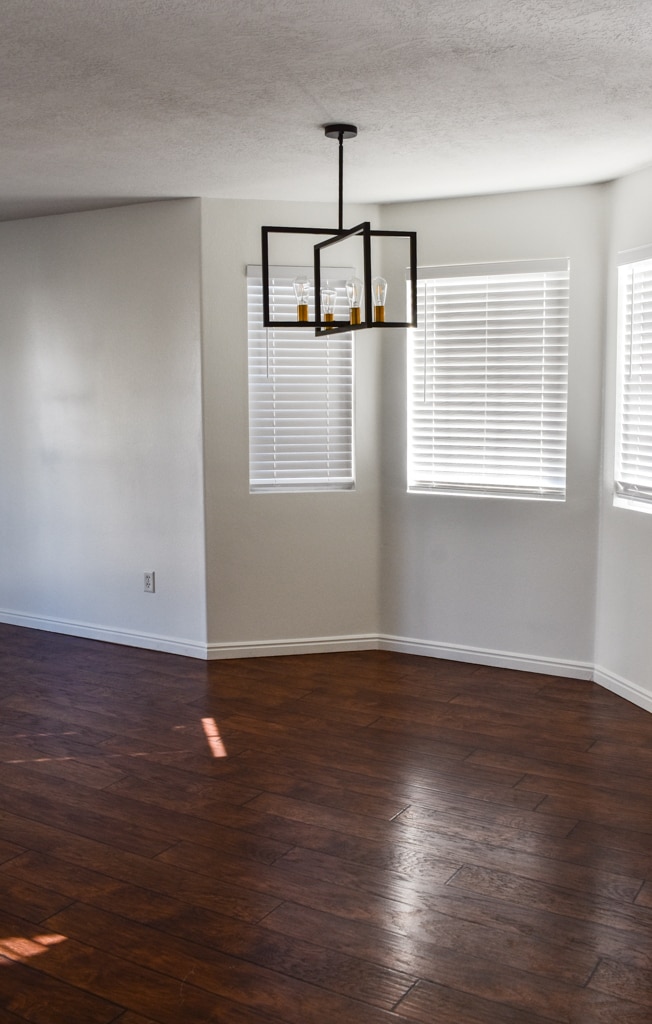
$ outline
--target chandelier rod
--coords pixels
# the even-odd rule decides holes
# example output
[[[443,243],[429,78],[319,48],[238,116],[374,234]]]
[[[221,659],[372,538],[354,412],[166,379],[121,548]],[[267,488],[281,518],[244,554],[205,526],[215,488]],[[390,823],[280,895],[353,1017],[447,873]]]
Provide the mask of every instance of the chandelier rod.
[[[344,139],[353,138],[357,136],[358,129],[355,125],[339,123],[332,123],[323,126],[326,137],[330,138],[337,139],[339,143],[339,178],[338,201],[338,231],[343,232],[343,145]]]
[[[343,155],[344,151],[343,142],[343,133],[340,131],[339,138],[339,173],[338,226],[339,230],[343,231]]]

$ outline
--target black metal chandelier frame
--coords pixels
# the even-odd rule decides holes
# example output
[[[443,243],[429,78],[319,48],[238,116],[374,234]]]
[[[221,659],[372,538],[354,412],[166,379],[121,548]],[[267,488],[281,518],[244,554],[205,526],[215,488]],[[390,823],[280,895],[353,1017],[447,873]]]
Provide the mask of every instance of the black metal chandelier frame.
[[[343,228],[343,144],[345,139],[354,138],[357,134],[357,126],[337,123],[325,125],[324,130],[326,137],[339,140],[339,169],[338,228],[326,228],[262,226],[262,278],[264,326],[268,328],[314,328],[316,336],[366,329],[376,326],[387,328],[405,328],[417,326],[417,249],[416,232],[373,230],[368,220],[348,229]],[[303,234],[327,237],[313,246],[314,264],[315,320],[274,320],[270,315],[269,241],[272,234]],[[336,243],[359,235],[362,239],[364,316],[358,324],[337,320],[328,322],[322,319],[321,305],[322,251]],[[371,238],[401,237],[409,240],[409,269],[410,319],[406,321],[388,321],[378,322],[373,320],[372,288]]]

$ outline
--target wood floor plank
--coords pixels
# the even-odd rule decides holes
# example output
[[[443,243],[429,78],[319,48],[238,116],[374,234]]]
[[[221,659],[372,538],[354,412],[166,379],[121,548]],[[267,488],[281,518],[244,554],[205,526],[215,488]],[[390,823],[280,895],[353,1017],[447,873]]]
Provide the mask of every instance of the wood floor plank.
[[[124,882],[167,894],[178,895],[188,902],[220,910],[223,914],[257,922],[278,905],[279,900],[258,889],[235,885],[210,876],[199,874],[168,864],[140,859],[126,863],[109,855],[105,857],[99,849],[94,857],[84,857],[79,850],[71,847],[59,851],[58,857],[30,852],[0,867],[8,874],[23,880],[38,877],[47,881],[48,886],[62,893],[77,896],[83,893],[83,887],[87,884],[105,891],[120,882]],[[83,863],[94,863],[94,870],[83,868]]]
[[[652,970],[643,970],[625,965],[621,962],[603,958],[591,978],[589,984],[592,989],[618,996],[631,1001],[639,1003],[648,1008],[652,1007]]]
[[[23,1016],[19,1017],[0,1006],[0,1024],[25,1024],[26,1018]],[[9,961],[4,960],[0,957],[0,971],[4,965],[9,965]]]
[[[652,909],[652,881],[648,880],[645,883],[636,899],[636,903],[641,906]]]
[[[451,888],[467,890],[479,894],[490,895],[494,898],[546,909],[582,920],[606,924],[613,928],[619,928],[638,934],[643,938],[649,938],[652,933],[652,914],[646,908],[625,900],[612,900],[595,894],[591,896],[572,892],[563,887],[563,874],[559,877],[558,884],[548,884],[526,880],[504,872],[494,871],[467,865],[461,868],[448,884]]]
[[[348,763],[342,764],[326,757],[297,758],[284,749],[273,750],[267,742],[264,751],[247,749],[231,765],[226,761],[222,770],[241,772],[248,766],[292,775],[299,778],[306,776],[331,785],[346,786],[356,791],[367,792],[370,786],[373,792],[385,792],[391,796],[411,797],[415,791],[427,793],[432,789],[437,790],[445,786],[449,787],[473,785],[484,788],[485,794],[495,799],[515,786],[527,773],[527,769],[516,769],[498,766],[494,768],[474,761],[472,756],[460,756],[459,749],[448,755],[441,753],[434,755],[430,749],[420,771],[416,768],[407,776],[389,759],[369,761],[358,757],[354,768]]]
[[[628,788],[630,792],[646,792],[649,779],[650,771],[639,765],[638,773],[633,764],[630,771],[625,771],[620,764],[612,764],[611,758],[596,756],[591,750],[579,752],[553,759],[506,753],[498,750],[485,750],[478,748],[467,759],[467,763],[482,768],[491,768],[519,773],[520,777],[533,776],[563,780],[591,786],[595,784],[602,788],[622,791],[624,782],[623,775],[628,775]]]
[[[0,864],[4,861],[9,860],[25,852],[25,849],[13,842],[9,842],[4,840],[0,840]]]
[[[259,771],[247,770],[253,782],[261,792],[274,793],[332,808],[343,812],[378,818],[383,821],[390,821],[403,811],[409,803],[409,798],[398,795],[393,797],[358,791],[350,787],[332,785],[295,778],[289,775],[275,774],[269,771]]]
[[[192,778],[188,773],[169,767],[165,772],[166,778],[161,778],[163,772],[160,767],[154,778],[137,771],[130,777],[113,784],[109,787],[111,792],[132,796],[136,799],[157,805],[170,810],[183,812],[192,800],[194,813],[208,814],[213,810],[219,811],[224,804],[233,804],[238,805],[247,803],[261,792],[255,788],[242,786],[222,780],[218,783],[216,779]]]
[[[411,863],[409,870],[373,866],[367,860],[357,861],[341,855],[332,855],[295,847],[276,862],[276,867],[282,869],[289,864],[303,875],[349,886],[354,888],[407,898],[403,893],[439,891],[458,869],[459,865],[457,861],[438,860],[433,857],[429,858],[426,864]]]
[[[530,812],[518,806],[510,807],[488,806],[486,802],[470,798],[448,799],[444,797],[437,801],[431,800],[427,807],[414,803],[401,812],[400,821],[404,824],[409,823],[425,828],[437,829],[437,822],[442,814],[456,815],[489,825],[502,825],[515,830],[557,837],[566,837],[578,820],[578,815],[560,815],[538,813],[541,800],[537,799],[535,811]]]
[[[26,963],[0,955],[0,1006],[21,1021],[29,1021],[33,1024],[71,1024],[78,1021],[88,1024],[108,1024],[118,1018],[123,1009],[111,999],[99,997],[42,971],[42,965],[34,958]]]
[[[560,940],[558,923],[554,936],[533,937],[524,922],[520,929],[502,926],[487,914],[484,921],[466,920],[433,909],[418,917],[395,919],[381,926],[368,922],[360,922],[286,902],[265,919],[265,927],[297,938],[310,939],[355,957],[361,958],[436,982],[442,959],[465,962],[467,957],[490,960],[497,974],[508,967],[583,986],[594,970],[599,958],[597,951],[576,941],[570,948]]]
[[[335,746],[324,745],[320,738],[323,733],[308,734],[287,730],[279,736],[275,731],[260,729],[260,722],[256,732],[250,731],[250,749],[242,753],[242,761],[265,756],[283,761],[293,760],[304,766],[312,778],[317,778],[317,773],[336,769],[367,779],[370,784],[378,780],[386,784],[404,784],[427,787],[440,770],[456,774],[459,768],[459,780],[464,780],[467,773],[464,760],[472,748],[459,745],[435,744],[426,740],[388,749],[386,744],[377,742],[377,733],[370,730],[356,731],[347,727],[342,729],[342,741]],[[509,786],[522,777],[521,772],[516,780],[508,779],[505,784]]]
[[[632,854],[634,858],[640,858],[641,863],[648,866],[644,870],[644,874],[648,875],[652,874],[649,866],[652,855],[652,845],[649,834],[611,825],[604,825],[594,822],[580,821],[574,828],[568,838],[594,848],[608,851],[614,863],[627,863],[627,854]]]
[[[43,794],[12,788],[5,776],[0,793],[0,830],[15,835],[24,834],[26,843],[31,844],[29,827],[36,829],[41,826],[43,835],[49,827],[69,832],[146,856],[155,856],[171,844],[163,835],[154,833],[131,821],[117,821],[94,810],[56,803]]]
[[[384,738],[386,744],[392,737],[395,743],[407,732],[414,740],[423,739],[445,744],[466,742],[471,754],[476,747],[511,748],[516,735],[521,746],[520,751],[534,753],[556,747],[584,752],[596,739],[596,732],[584,722],[578,730],[568,730],[566,741],[560,741],[560,733],[552,725],[542,728],[539,722],[534,722],[534,716],[503,715],[496,711],[490,720],[478,716],[476,710],[448,702],[445,706],[445,711],[432,716],[432,722],[422,721],[412,722],[387,715],[380,716],[368,729],[378,733],[380,741]]]
[[[355,793],[351,791],[297,780],[281,775],[275,776],[270,772],[248,773],[251,781],[248,786],[230,781],[229,777],[204,781],[187,781],[169,769],[158,768],[152,777],[124,780],[110,787],[113,792],[127,793],[139,799],[157,803],[174,810],[181,809],[187,802],[187,793],[192,792],[195,807],[211,806],[215,799],[225,802],[250,804],[262,791],[282,793],[340,809],[388,820],[394,817],[406,806],[405,801]]]
[[[558,1021],[565,1021],[564,1008],[577,990],[577,986],[519,970],[505,964],[497,972],[495,961],[486,957],[460,956],[458,952],[438,949],[427,972],[436,982],[466,993],[495,1001],[502,1006],[506,1006]],[[613,1010],[617,1003],[596,993],[586,997],[587,1007],[609,1004]],[[401,1013],[404,1003],[400,1003],[398,1007]],[[411,1000],[409,994],[405,1001]]]
[[[33,741],[14,741],[4,746],[2,758],[4,766],[24,764],[29,766],[33,772],[48,774],[99,789],[119,779],[122,773],[104,759],[100,760],[99,755],[89,745],[70,742],[61,742],[57,739],[39,740]]]
[[[155,802],[140,801],[104,791],[100,794],[79,786],[72,787],[60,782],[44,784],[28,771],[23,771],[18,778],[4,779],[5,791],[0,790],[0,807],[28,810],[32,818],[15,822],[3,831],[3,818],[0,814],[0,835],[22,835],[30,827],[37,830],[40,817],[45,827],[52,821],[67,822],[68,831],[150,857],[173,844],[169,836],[195,841],[210,840],[210,844],[230,849],[252,859],[271,861],[287,850],[303,833],[297,835],[275,824],[271,818],[218,801],[183,805],[186,811],[193,810],[193,814],[172,811]],[[42,840],[30,840],[29,832],[24,845],[43,850]],[[207,831],[206,820],[215,825]],[[11,814],[4,813],[5,822],[11,819]],[[275,835],[283,835],[284,842],[275,839]],[[77,827],[77,816],[83,825]],[[44,827],[41,832],[44,836],[48,830]]]
[[[557,813],[560,806],[571,807],[575,810],[581,807],[581,814],[577,816],[586,820],[613,826],[621,825],[632,830],[649,833],[652,829],[652,812],[650,808],[649,790],[641,784],[640,791],[633,787],[627,792],[623,792],[623,780],[621,775],[621,789],[617,791],[608,787],[603,787],[599,778],[580,782],[549,778],[545,781],[541,776],[528,775],[515,786],[517,792],[526,792],[535,791],[539,796],[543,789],[547,793],[537,806],[537,811],[544,815]],[[596,793],[600,793],[600,808],[595,810],[586,807],[586,801],[595,799]]]
[[[565,861],[562,848],[557,857],[541,856],[529,856],[520,849],[515,850],[506,846],[492,847],[484,843],[459,840],[439,845],[440,856],[418,857],[412,847],[406,848],[404,860],[387,867],[395,887],[404,882],[420,892],[438,891],[450,879],[461,861],[479,867],[507,871],[524,878],[543,883],[563,884],[565,888],[581,893],[592,893],[627,902],[635,901],[643,883],[641,878],[614,874],[595,866],[591,868]],[[320,875],[328,873],[328,864],[335,870],[336,862],[344,861],[358,865],[373,878],[373,860],[362,854],[362,850],[354,851],[358,856],[351,857],[348,850],[339,849],[332,855],[303,848],[294,848],[278,860],[279,864],[288,861],[301,866],[302,871]],[[394,851],[400,850],[400,844],[395,844]],[[352,878],[356,877],[351,867]]]
[[[262,1024],[270,1018],[258,1015],[253,1007],[248,1007],[244,1017],[239,1006],[183,979],[168,977],[159,971],[151,970],[74,940],[67,940],[52,947],[37,962],[39,977],[45,976],[51,981],[46,991],[53,992],[55,997],[62,992],[69,996],[68,1016],[59,1018],[62,1024],[80,1020],[114,1021],[120,1010],[126,1007],[164,1024],[178,1024],[179,1021],[223,1021],[227,1024]],[[97,1013],[104,1012],[102,1017],[80,1017],[86,1006]],[[19,966],[7,971],[13,981],[13,972],[21,968],[20,961],[13,961]],[[44,1015],[42,1024],[51,1024],[52,1018]],[[32,979],[22,978],[31,987]]]
[[[339,1019],[353,1019],[352,1015],[359,1011],[346,995],[363,1000],[371,1006],[391,1009],[413,985],[417,979],[396,971],[384,970],[364,961],[329,953],[321,947],[304,945],[296,959],[290,954],[281,955],[280,944],[270,941],[266,967],[252,961],[250,957],[233,956],[211,945],[171,936],[165,932],[83,904],[75,904],[53,917],[46,925],[84,943],[183,980],[191,976],[193,984],[236,1002],[279,1014],[282,1018],[302,1024],[314,1004],[319,1004]]]
[[[374,962],[367,957],[356,957],[342,952],[337,946],[315,941],[315,934],[305,939],[287,935],[276,929],[266,928],[265,922],[255,925],[188,904],[176,899],[126,885],[106,896],[100,893],[89,894],[86,902],[91,906],[120,915],[128,920],[152,927],[166,936],[168,944],[176,938],[190,941],[195,946],[200,935],[202,946],[313,984],[378,1005],[395,1002],[397,990],[406,991],[405,972]]]
[[[18,879],[14,876],[0,872],[0,905],[5,913],[25,920],[33,924],[38,924],[58,911],[70,904],[71,898],[33,882]]]
[[[90,711],[57,697],[47,696],[30,697],[24,693],[0,699],[1,708],[30,714],[36,712],[52,721],[71,725],[85,731],[103,731],[106,738],[119,728],[117,716],[99,709]],[[123,729],[133,735],[133,725],[125,722]],[[137,733],[142,736],[144,730],[141,726]]]
[[[44,740],[54,739],[58,742],[72,740],[83,741],[84,745],[96,750],[105,741],[111,738],[113,732],[94,730],[88,727],[83,728],[70,724],[62,714],[55,718],[49,718],[36,710],[40,699],[40,694],[31,694],[31,699],[25,699],[27,695],[24,686],[20,691],[25,710],[15,710],[10,705],[9,697],[16,694],[6,695],[0,698],[0,735],[2,739],[2,753],[9,752],[13,742],[24,741],[36,744]]]
[[[285,898],[306,906],[323,908],[359,919],[372,918],[383,921],[398,916],[416,914],[419,906],[427,902],[427,895],[416,894],[409,887],[394,893],[390,882],[386,884],[384,893],[367,891],[362,904],[359,890],[348,885],[302,873],[291,866],[279,862],[270,866],[258,866],[255,871],[232,858],[222,858],[217,869],[213,851],[187,844],[180,844],[162,854],[160,860],[175,866],[189,865],[197,878],[209,877],[218,869],[221,878],[237,889],[259,893],[262,898],[267,897],[276,906]]]
[[[34,851],[29,851],[2,867],[0,875],[3,879],[3,888],[12,891],[21,891],[25,885],[31,885],[33,880],[38,878],[40,886],[64,899],[66,906],[75,900],[97,893],[110,894],[121,885],[119,881],[97,870],[70,863],[52,856]],[[12,890],[12,884],[16,884],[16,889]]]
[[[251,714],[228,717],[222,720],[226,736],[229,729],[252,736],[252,746],[276,741],[276,749],[282,751],[296,751],[295,756],[312,756],[326,764],[338,763],[360,765],[377,761],[382,769],[394,763],[395,770],[411,765],[423,765],[424,759],[455,756],[460,760],[472,753],[478,744],[468,743],[461,732],[457,732],[454,739],[434,736],[432,729],[424,728],[422,733],[416,726],[409,732],[409,723],[397,724],[395,729],[384,732],[380,728],[381,718],[362,730],[351,726],[343,726],[336,735],[332,730],[326,743],[323,724],[319,719],[310,719],[301,727],[297,720],[272,722],[258,718]]]
[[[465,716],[452,716],[448,722],[438,720],[435,724],[413,723],[382,717],[368,727],[370,732],[374,732],[386,749],[399,749],[407,748],[427,749],[430,744],[439,744],[444,749],[451,748],[466,749],[466,757],[472,756],[477,749],[560,760],[584,753],[592,746],[594,739],[585,732],[577,733],[572,729],[560,730],[550,738],[541,735],[534,726],[524,732],[516,724],[513,729],[486,727],[470,712]]]
[[[502,1005],[498,1008],[495,1002],[456,991],[444,985],[439,985],[420,983],[401,1004],[401,1012],[406,1018],[430,1024],[435,1021],[440,1024],[498,1024],[542,1024],[549,1021],[550,1017],[533,1016],[531,1012],[526,1012]]]
[[[548,796],[538,809],[542,816],[575,818],[609,826],[616,826],[652,835],[652,802],[644,796],[610,793],[601,801],[592,800],[588,805],[585,796],[563,796],[555,794]],[[596,790],[591,790],[593,796]]]
[[[394,871],[386,871],[336,857],[297,850],[286,857],[279,858],[274,864],[256,870],[255,874],[233,858],[221,857],[211,850],[189,844],[180,844],[162,854],[160,859],[167,863],[179,865],[190,864],[195,871],[209,875],[216,871],[234,884],[254,888],[279,898],[291,898],[298,902],[306,901],[309,906],[332,904],[334,897],[343,901],[342,906],[355,905],[361,891],[367,893],[367,909],[377,906],[380,914],[388,912],[383,901],[388,901],[392,908],[396,902],[406,906],[421,905],[426,901],[429,887],[437,891],[457,870],[459,865],[443,862],[433,866],[432,874],[421,888],[416,887],[412,878]]]
[[[150,1018],[146,1018],[136,1013],[129,1011],[125,1011],[119,1018],[119,1024],[158,1024]]]
[[[103,829],[87,828],[83,823],[83,813],[78,816],[82,826],[78,831],[74,830],[78,820],[77,814],[71,814],[67,822],[64,815],[58,819],[63,827],[40,821],[35,817],[28,817],[3,811],[0,817],[0,833],[11,834],[22,840],[22,846],[27,850],[40,850],[47,852],[76,847],[81,851],[88,848],[83,844],[96,842],[102,846],[114,846],[118,849],[143,854],[144,847],[146,857],[167,849],[170,843],[155,842],[146,837],[139,841],[137,830],[135,836],[123,835],[129,830],[116,828],[114,835]],[[0,804],[10,804],[17,809],[21,808],[18,801],[5,799],[9,793],[7,787],[0,797]],[[57,818],[46,813],[46,818]],[[32,809],[27,807],[27,814]]]
[[[455,999],[456,1009],[463,1014],[457,1021],[463,1020],[465,1024],[497,1024],[541,1024],[545,1021],[559,1021],[565,1024],[628,1024],[649,1024],[648,1011],[631,1003],[600,998],[585,990],[568,994],[561,1005],[542,1005],[543,1015],[536,1014],[529,1006],[524,1009],[506,1004],[502,998],[503,994],[497,986],[494,1000],[477,998]],[[424,982],[420,982],[398,1006],[399,1012],[410,1019],[430,1024],[434,1021],[449,1020],[453,1023],[450,1013],[452,1009],[449,990]],[[512,993],[505,993],[510,998],[515,998]]]
[[[391,822],[391,833],[396,842],[422,843],[428,848],[428,834],[432,835],[432,851],[436,851],[438,836],[444,835],[508,846],[513,836],[522,833],[519,824],[536,826],[529,835],[565,836],[575,824],[574,819],[538,819],[535,815],[525,816],[519,812],[505,813],[503,809],[492,814],[491,810],[483,806],[463,806],[459,804],[450,804],[438,812],[410,807]],[[249,807],[261,812],[330,829],[337,830],[362,838],[382,841],[387,835],[386,831],[372,819],[349,815],[306,801],[264,793],[249,803]]]
[[[631,739],[636,746],[638,737],[643,739],[646,735],[645,712],[633,707],[627,708],[625,701],[622,708],[613,709],[610,703],[597,700],[591,694],[581,698],[583,683],[572,684],[568,681],[565,687],[564,718],[579,733],[596,735],[598,740],[602,730],[607,729],[611,737],[618,737],[623,741]],[[549,702],[550,687],[546,686],[536,694],[523,693],[512,700],[509,714],[512,721],[517,718],[525,719],[529,723],[536,711],[547,707],[551,719],[559,707],[559,700],[552,707]],[[450,702],[451,706],[472,709],[485,725],[497,721],[495,696],[490,692],[467,692],[458,695]],[[544,729],[542,735],[549,735]]]
[[[644,746],[616,742],[612,739],[603,736],[595,741],[589,749],[589,753],[631,774],[635,775],[643,773],[647,776],[652,766],[652,750],[649,743]]]
[[[423,772],[422,778],[412,776],[407,785],[396,782],[388,770],[386,779],[348,770],[338,765],[319,765],[280,755],[263,757],[255,751],[248,751],[223,766],[229,778],[247,778],[260,789],[285,795],[296,795],[289,791],[286,776],[296,784],[309,781],[331,789],[363,795],[373,795],[396,801],[403,808],[414,801],[427,806],[430,800],[440,799],[441,793],[531,809],[542,800],[543,795],[517,789],[516,785],[524,778],[523,773],[494,772],[472,767],[468,770],[458,764],[452,769],[445,761],[440,771],[430,760],[428,772]]]
[[[219,848],[249,859],[271,862],[294,844],[316,845],[319,849],[323,843],[342,841],[343,833],[290,821],[286,818],[256,812],[248,808],[229,804],[218,808],[214,814],[207,813],[206,818],[200,817],[197,806],[185,807],[194,814],[169,811],[161,807],[104,791],[95,793],[82,787],[72,788],[63,783],[51,787],[37,784],[49,802],[58,801],[64,814],[74,818],[77,808],[100,808],[103,814],[116,823],[116,831],[106,838],[107,845],[124,846],[121,840],[123,822],[130,830],[141,829],[146,835],[159,833],[166,846],[173,845],[169,837]],[[48,836],[58,837],[58,833],[39,830],[37,822],[6,814],[0,817],[0,835],[4,826],[7,835],[23,836],[26,846],[36,849],[49,849]],[[34,777],[25,772],[22,779],[23,786],[19,789],[17,781],[13,780],[19,793],[33,791]]]

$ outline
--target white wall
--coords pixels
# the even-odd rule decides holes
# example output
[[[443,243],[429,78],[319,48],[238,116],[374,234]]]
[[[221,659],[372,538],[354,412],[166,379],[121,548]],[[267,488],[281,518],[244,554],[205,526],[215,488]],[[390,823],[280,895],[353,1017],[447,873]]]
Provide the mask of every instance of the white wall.
[[[293,641],[293,649],[328,649],[328,645],[369,646],[368,637],[377,635],[379,530],[377,412],[379,355],[377,342],[366,331],[356,338],[355,446],[356,450],[356,490],[307,494],[250,494],[248,480],[248,434],[246,264],[260,264],[260,225],[334,227],[338,221],[335,205],[202,200],[202,240],[206,507],[207,527],[208,629],[211,656],[278,652],[287,649],[285,641]],[[290,247],[270,253],[271,262],[310,264],[315,239],[295,238]],[[376,212],[369,207],[345,210],[345,223],[353,225]],[[309,645],[310,638],[320,638],[318,645]]]
[[[571,287],[567,501],[561,503],[406,494],[405,344],[400,340],[384,339],[381,449],[383,453],[381,631],[390,636],[415,639],[413,650],[492,662],[491,652],[499,652],[498,662],[531,665],[567,674],[588,675],[592,665],[600,450],[604,219],[605,187],[591,187],[401,205],[382,208],[382,227],[418,231],[420,266],[569,256],[571,261]]]
[[[603,467],[595,661],[597,668],[596,679],[652,711],[652,515],[613,506],[614,428],[616,356],[617,253],[652,243],[652,210],[649,197],[652,186],[652,169],[620,179],[611,186],[611,220],[608,250],[609,258],[605,392],[605,454]]]
[[[187,200],[0,224],[0,618],[6,621],[193,653],[206,636],[201,421],[200,341],[199,202]],[[143,571],[156,571],[156,594],[143,593]]]

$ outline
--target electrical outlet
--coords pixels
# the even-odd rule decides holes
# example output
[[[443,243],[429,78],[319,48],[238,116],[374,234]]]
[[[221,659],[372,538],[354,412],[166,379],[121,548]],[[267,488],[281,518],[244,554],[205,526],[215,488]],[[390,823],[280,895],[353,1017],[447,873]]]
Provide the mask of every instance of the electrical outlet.
[[[155,593],[155,571],[149,572],[144,572],[144,592],[149,593]]]

